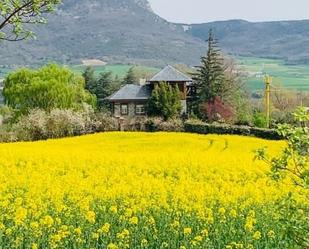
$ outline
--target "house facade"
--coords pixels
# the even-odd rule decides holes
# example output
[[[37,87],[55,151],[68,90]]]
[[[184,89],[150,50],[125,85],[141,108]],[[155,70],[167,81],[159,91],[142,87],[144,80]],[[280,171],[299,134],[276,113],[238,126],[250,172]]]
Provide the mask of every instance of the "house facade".
[[[163,69],[144,84],[129,84],[125,85],[118,91],[108,98],[112,107],[112,112],[115,117],[142,117],[146,115],[146,105],[148,101],[155,86],[161,82],[165,82],[170,85],[177,86],[181,94],[182,113],[187,113],[188,109],[187,106],[194,93],[194,89],[192,83],[192,79],[186,75],[169,65]]]

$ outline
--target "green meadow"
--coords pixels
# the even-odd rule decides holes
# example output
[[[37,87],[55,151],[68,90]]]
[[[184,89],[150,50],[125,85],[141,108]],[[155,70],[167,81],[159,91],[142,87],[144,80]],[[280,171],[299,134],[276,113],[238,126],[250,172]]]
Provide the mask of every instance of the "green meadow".
[[[264,89],[263,76],[265,74],[270,74],[273,78],[273,85],[276,86],[291,90],[304,91],[309,91],[309,65],[287,65],[283,60],[271,59],[266,59],[251,57],[238,57],[236,60],[240,68],[247,72],[248,76],[246,83],[249,90],[254,91],[260,91]],[[112,65],[98,66],[93,66],[97,75],[103,72],[111,71],[116,76],[123,78],[128,71],[133,65],[110,64]],[[137,73],[138,73],[138,77],[143,77],[147,78],[151,75],[159,71],[159,69],[154,67],[138,66],[134,66]],[[74,66],[69,66],[75,73],[80,74],[85,70],[86,66],[82,65],[72,65]],[[0,79],[5,77],[12,69],[4,68],[0,68]]]
[[[301,91],[309,91],[309,65],[287,65],[283,60],[269,59],[265,59],[250,57],[238,57],[237,61],[241,68],[248,72],[249,76],[247,80],[247,85],[249,89],[253,91],[264,89],[263,77],[261,75],[268,74],[273,77],[273,85],[287,89]]]
[[[97,75],[98,75],[103,72],[111,72],[116,76],[123,78],[129,70],[133,65],[129,65],[113,64],[115,65],[96,66],[92,66],[94,69]],[[146,74],[150,74],[158,72],[159,69],[153,67],[139,66],[134,66],[134,69],[138,72],[142,74],[144,73]],[[80,65],[75,65],[77,66],[72,66],[70,67],[75,73],[82,74],[86,68],[88,66]]]

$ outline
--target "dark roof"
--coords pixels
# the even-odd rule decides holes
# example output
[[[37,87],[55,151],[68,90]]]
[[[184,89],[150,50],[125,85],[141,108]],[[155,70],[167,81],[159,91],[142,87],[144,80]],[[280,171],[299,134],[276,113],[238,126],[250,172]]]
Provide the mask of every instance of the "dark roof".
[[[149,82],[188,82],[192,81],[192,79],[188,77],[188,76],[169,65],[162,70],[150,79]]]
[[[110,101],[125,100],[148,100],[151,95],[151,91],[149,87],[150,86],[144,85],[143,86],[132,84],[129,84],[125,85],[119,90],[108,98]]]

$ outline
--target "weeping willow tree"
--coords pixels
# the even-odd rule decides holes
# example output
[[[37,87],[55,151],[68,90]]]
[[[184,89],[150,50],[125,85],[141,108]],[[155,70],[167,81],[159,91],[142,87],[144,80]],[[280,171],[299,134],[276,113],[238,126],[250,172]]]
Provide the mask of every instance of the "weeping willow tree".
[[[80,76],[76,76],[68,69],[51,64],[37,70],[23,69],[19,70],[8,75],[4,82],[4,87],[3,94],[5,99],[5,103],[9,106],[20,111],[22,113],[26,113],[33,109],[42,109],[48,111],[55,108],[64,109],[80,109],[84,103],[94,106],[97,99],[84,88],[84,79]]]

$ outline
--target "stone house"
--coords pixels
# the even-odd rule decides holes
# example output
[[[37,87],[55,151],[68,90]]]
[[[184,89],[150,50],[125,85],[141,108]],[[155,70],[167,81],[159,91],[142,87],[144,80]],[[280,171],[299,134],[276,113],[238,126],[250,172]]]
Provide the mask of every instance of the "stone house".
[[[165,82],[174,86],[178,86],[181,94],[182,113],[187,113],[187,104],[190,100],[194,93],[194,88],[192,84],[192,79],[186,75],[182,73],[173,67],[168,65],[144,84],[129,84],[125,85],[118,91],[108,98],[111,103],[112,108],[112,112],[115,117],[130,117],[141,117],[146,115],[146,105],[148,100],[151,96],[152,90],[154,89],[155,85],[161,82]]]

